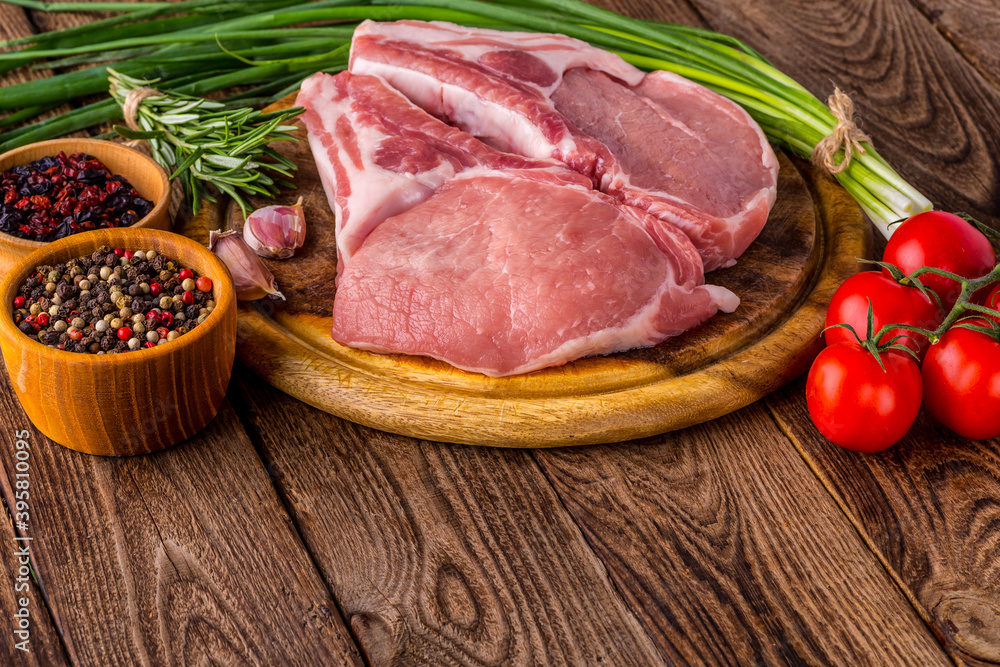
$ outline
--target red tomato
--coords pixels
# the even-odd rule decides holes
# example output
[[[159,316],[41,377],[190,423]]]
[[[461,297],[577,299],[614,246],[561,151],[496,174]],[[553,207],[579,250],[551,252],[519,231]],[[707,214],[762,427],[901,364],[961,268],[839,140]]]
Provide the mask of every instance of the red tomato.
[[[903,223],[892,235],[888,242],[882,259],[899,267],[906,275],[923,266],[940,268],[967,278],[978,278],[990,272],[996,264],[995,253],[987,237],[970,223],[954,214],[938,211],[932,211],[915,215]],[[927,275],[920,278],[921,282],[940,296],[946,309],[950,309],[959,296],[961,284],[941,276]]]
[[[901,285],[879,271],[867,271],[855,275],[845,281],[834,295],[828,309],[825,323],[827,327],[837,324],[849,324],[862,340],[866,339],[868,304],[870,299],[872,306],[875,333],[885,324],[893,323],[910,325],[932,330],[936,329],[943,319],[943,314],[933,302],[915,287]],[[886,342],[894,336],[907,333],[917,338],[901,338],[896,342],[906,345],[922,356],[928,345],[926,337],[899,329],[893,329],[880,342]],[[841,341],[855,342],[855,338],[846,328],[826,328],[824,335],[827,346]]]
[[[992,290],[984,301],[984,305],[987,307],[998,311],[998,315],[985,315],[990,319],[1000,324],[1000,284],[997,284]]]
[[[924,362],[922,372],[925,390],[924,402],[929,412],[943,424],[963,437],[974,439],[987,439],[1000,436],[1000,342],[983,333],[955,326],[948,330],[935,345],[931,345]],[[986,320],[977,319],[969,321],[986,326]]]
[[[892,350],[880,354],[886,370],[882,369],[874,356],[856,343],[840,342],[825,348],[814,361],[807,379],[806,396],[809,413],[814,423],[822,434],[837,445],[859,452],[876,452],[886,449],[902,438],[915,421],[921,405],[922,385],[920,370],[915,360],[908,353]]]

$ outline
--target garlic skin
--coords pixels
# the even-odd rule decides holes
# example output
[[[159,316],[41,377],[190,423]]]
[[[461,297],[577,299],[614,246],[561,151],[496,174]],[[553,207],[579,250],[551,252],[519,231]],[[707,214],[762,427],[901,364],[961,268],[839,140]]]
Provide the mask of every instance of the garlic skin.
[[[293,206],[269,206],[255,210],[247,217],[243,230],[243,238],[258,256],[271,259],[286,259],[292,257],[297,249],[304,244],[306,229],[301,196]]]
[[[285,300],[284,295],[277,288],[273,275],[270,271],[248,245],[240,233],[235,231],[221,232],[213,230],[210,232],[208,248],[225,263],[232,277],[237,300],[244,301],[257,300],[267,296]]]

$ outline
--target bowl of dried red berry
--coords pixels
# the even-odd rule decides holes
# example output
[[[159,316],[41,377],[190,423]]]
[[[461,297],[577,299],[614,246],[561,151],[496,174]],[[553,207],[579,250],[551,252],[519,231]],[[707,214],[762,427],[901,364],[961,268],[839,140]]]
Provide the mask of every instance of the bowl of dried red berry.
[[[69,448],[100,455],[132,455],[159,450],[191,437],[213,419],[222,404],[232,371],[236,336],[236,297],[227,267],[207,248],[183,236],[155,229],[127,227],[83,232],[47,244],[16,264],[0,283],[0,350],[15,392],[30,420],[49,438]]]
[[[154,161],[140,152],[115,142],[92,139],[59,139],[31,144],[0,155],[0,277],[19,260],[49,242],[85,231],[124,227],[169,229],[170,188],[166,172]]]

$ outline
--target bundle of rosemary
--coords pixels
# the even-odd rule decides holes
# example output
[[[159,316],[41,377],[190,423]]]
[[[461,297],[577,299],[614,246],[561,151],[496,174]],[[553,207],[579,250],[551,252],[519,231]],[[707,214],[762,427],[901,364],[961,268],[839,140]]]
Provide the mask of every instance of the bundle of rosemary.
[[[826,167],[855,198],[886,238],[891,234],[891,223],[931,208],[931,203],[896,173],[852,125],[849,104],[832,100],[834,111],[739,40],[699,28],[633,19],[575,0],[409,0],[402,6],[391,0],[322,0],[300,4],[295,0],[185,0],[174,3],[43,3],[32,0],[13,0],[16,4],[47,10],[103,9],[120,15],[75,28],[0,43],[4,46],[31,46],[0,55],[0,72],[46,58],[48,67],[115,61],[115,70],[134,79],[160,79],[159,86],[186,95],[198,95],[235,86],[257,85],[232,102],[247,105],[276,99],[317,70],[334,72],[347,66],[344,48],[356,23],[362,20],[442,20],[491,28],[564,33],[612,51],[640,68],[669,70],[700,83],[740,104],[756,119],[771,141],[807,158],[818,152]],[[0,128],[26,121],[53,106],[104,90],[107,66],[96,66],[2,89],[0,109],[14,112],[0,122]],[[0,151],[120,118],[119,106],[111,100],[84,106],[58,118],[0,133]]]
[[[290,139],[295,126],[285,124],[304,110],[298,107],[272,113],[263,113],[248,107],[228,109],[220,102],[147,88],[157,82],[131,78],[109,68],[111,96],[123,109],[129,127],[115,126],[115,132],[128,139],[148,141],[154,159],[171,171],[170,180],[181,178],[187,199],[196,214],[203,199],[214,202],[214,194],[205,186],[210,184],[239,204],[245,217],[250,209],[245,196],[259,194],[274,197],[278,192],[278,186],[293,187],[291,183],[281,177],[289,178],[296,165],[267,144]]]

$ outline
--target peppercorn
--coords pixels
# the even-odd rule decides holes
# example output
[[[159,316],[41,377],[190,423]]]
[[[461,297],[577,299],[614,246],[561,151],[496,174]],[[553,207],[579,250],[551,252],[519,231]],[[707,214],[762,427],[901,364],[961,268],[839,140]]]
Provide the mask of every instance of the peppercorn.
[[[61,299],[66,300],[75,297],[77,293],[77,287],[65,282],[60,282],[56,289],[56,293]]]
[[[14,324],[26,334],[45,344],[72,352],[85,352],[95,354],[113,354],[165,344],[194,328],[211,313],[214,301],[198,287],[206,284],[191,271],[151,251],[133,251],[126,249],[119,255],[109,248],[89,256],[71,260],[63,264],[40,267],[20,285],[15,300]],[[117,259],[120,264],[112,267],[106,262],[109,257]]]

